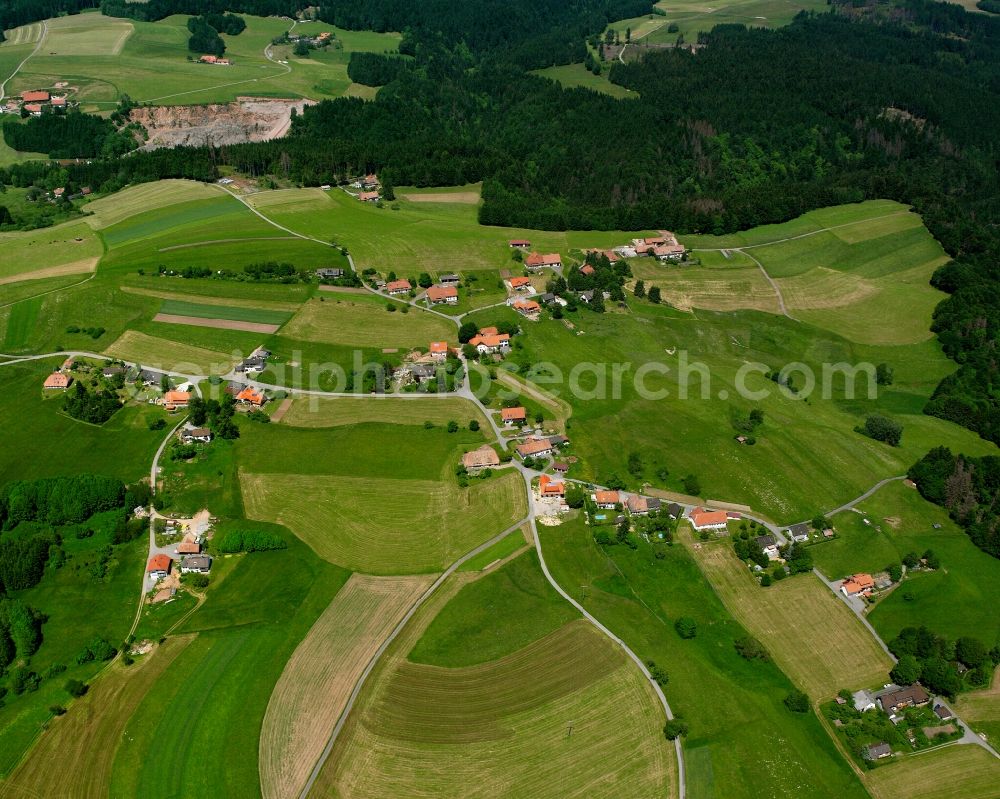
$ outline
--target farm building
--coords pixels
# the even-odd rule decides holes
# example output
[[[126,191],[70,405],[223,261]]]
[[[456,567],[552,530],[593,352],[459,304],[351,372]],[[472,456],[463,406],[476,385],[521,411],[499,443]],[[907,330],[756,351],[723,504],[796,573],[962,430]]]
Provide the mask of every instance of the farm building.
[[[196,555],[201,553],[201,545],[196,542],[189,542],[185,541],[177,544],[177,554],[184,555]]]
[[[236,402],[259,408],[265,404],[266,398],[263,392],[253,388],[254,387],[247,386],[240,391],[235,397]]]
[[[429,354],[435,358],[435,360],[445,360],[449,349],[447,341],[435,341],[429,343]]]
[[[515,407],[505,408],[501,409],[501,419],[506,426],[521,425],[526,422],[526,409],[523,407]]]
[[[523,262],[528,269],[555,268],[561,268],[562,264],[560,255],[554,253],[544,254],[533,252],[528,255]]]
[[[728,516],[725,511],[711,511],[701,508],[694,508],[689,515],[689,519],[695,531],[701,532],[706,530],[723,531],[727,529]]]
[[[593,266],[589,264],[586,264],[580,268],[580,273],[589,276],[594,274],[596,270],[595,270]]]
[[[151,370],[143,369],[135,376],[135,380],[144,386],[153,387],[159,387],[162,383],[166,375],[162,373]]]
[[[447,286],[457,286],[461,281],[459,274],[444,274],[439,277],[439,284]]]
[[[213,436],[212,431],[208,428],[201,427],[199,428],[187,428],[181,431],[180,436],[181,441],[186,444],[197,443],[207,443],[211,442]]]
[[[788,528],[786,532],[795,542],[804,542],[808,541],[809,535],[809,523],[799,523]]]
[[[649,511],[648,503],[647,499],[639,495],[632,494],[626,499],[626,507],[631,515],[641,516],[648,515]]]
[[[68,388],[72,381],[72,377],[61,372],[53,372],[47,376],[43,384],[43,388],[49,390],[64,390]]]
[[[873,694],[866,690],[858,690],[852,696],[853,704],[855,709],[860,712],[865,712],[876,708],[877,706]]]
[[[169,574],[171,568],[172,562],[171,558],[165,554],[156,554],[148,562],[146,573],[156,581],[165,577]]]
[[[599,508],[609,510],[614,509],[622,501],[618,491],[612,491],[600,490],[592,494],[592,499]]]
[[[458,300],[458,292],[456,288],[452,286],[431,286],[426,293],[427,298],[431,304],[457,304]]]
[[[924,706],[930,702],[930,696],[924,688],[917,684],[903,687],[894,686],[877,694],[876,699],[883,710],[891,716],[907,708]]]
[[[182,573],[208,573],[211,568],[211,557],[204,555],[191,555],[182,559],[180,566]]]
[[[400,280],[391,281],[386,284],[386,291],[391,296],[406,294],[411,290],[411,286],[408,280],[404,279],[398,279]]]
[[[509,240],[508,244],[511,249],[526,249],[530,248],[531,244],[530,240],[522,239],[513,239]]]
[[[33,116],[41,116],[42,112],[42,105],[35,103],[27,103],[22,106],[26,112]]]
[[[528,292],[532,291],[533,287],[530,278],[525,276],[511,277],[507,282],[511,290],[517,291]]]
[[[553,463],[552,467],[555,472],[562,474],[566,474],[569,470],[569,465],[564,462],[557,462],[559,461]]]
[[[50,92],[46,90],[29,90],[21,94],[22,101],[26,103],[34,103],[49,102],[50,98]]]
[[[343,269],[337,268],[323,268],[316,270],[317,276],[321,279],[338,279],[344,276],[345,273]]]
[[[227,66],[231,65],[231,60],[227,58],[222,58],[211,55],[203,55],[199,58],[199,62],[202,63],[220,66]]]
[[[863,748],[863,757],[867,760],[872,761],[889,757],[892,755],[891,746],[886,743],[883,742],[875,744],[871,744]]]
[[[162,399],[162,404],[165,409],[169,411],[184,409],[188,407],[191,395],[190,392],[172,390],[165,393]]]
[[[462,462],[463,466],[470,472],[477,471],[481,469],[495,467],[500,465],[500,459],[495,450],[490,445],[484,445],[475,450],[468,452],[463,455]]]
[[[361,191],[357,196],[359,201],[364,202],[376,202],[380,200],[380,194],[376,191]]]
[[[530,319],[537,319],[542,307],[536,302],[532,300],[519,300],[512,303],[511,307],[523,316]]]
[[[560,498],[565,496],[565,482],[552,482],[552,478],[547,475],[542,475],[539,480],[539,487],[541,498],[556,497]]]
[[[532,438],[517,446],[516,450],[518,454],[522,459],[530,457],[542,457],[548,455],[552,452],[552,444],[546,439]]]
[[[843,580],[840,589],[843,594],[848,597],[870,594],[875,586],[874,578],[870,574],[864,573],[857,573]]]
[[[472,338],[469,342],[470,345],[475,347],[480,354],[501,353],[510,350],[510,338],[509,334],[485,334],[480,330],[480,334]]]
[[[379,186],[379,181],[377,175],[370,173],[361,179],[360,183],[361,187],[366,188],[371,188]]]
[[[670,517],[674,519],[678,519],[682,515],[683,511],[682,507],[678,503],[672,502],[667,505],[667,512]]]

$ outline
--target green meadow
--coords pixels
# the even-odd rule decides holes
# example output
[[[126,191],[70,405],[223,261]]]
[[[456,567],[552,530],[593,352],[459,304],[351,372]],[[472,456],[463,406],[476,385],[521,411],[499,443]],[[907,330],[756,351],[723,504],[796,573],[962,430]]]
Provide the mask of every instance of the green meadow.
[[[255,308],[247,308],[222,305],[207,304],[178,300],[168,299],[161,302],[159,310],[160,314],[176,315],[210,319],[218,319],[259,323],[280,325],[285,323],[292,316],[289,312]]]
[[[636,551],[621,546],[603,550],[595,544],[591,530],[577,517],[558,527],[538,527],[547,564],[556,581],[646,660],[652,660],[666,670],[669,680],[664,690],[673,712],[683,718],[691,728],[684,742],[688,794],[702,799],[771,796],[867,796],[866,792],[814,714],[791,714],[781,702],[793,685],[772,662],[747,661],[735,651],[734,641],[748,634],[725,609],[684,547],[660,545],[664,558],[654,557],[652,546],[640,540]],[[683,641],[672,626],[679,616],[691,617],[697,623],[697,637]]]

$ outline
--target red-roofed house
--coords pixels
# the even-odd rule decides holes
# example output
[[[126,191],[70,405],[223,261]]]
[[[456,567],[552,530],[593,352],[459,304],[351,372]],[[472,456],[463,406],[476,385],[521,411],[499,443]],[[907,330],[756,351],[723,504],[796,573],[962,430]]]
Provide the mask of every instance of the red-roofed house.
[[[547,475],[541,475],[539,483],[540,494],[542,498],[551,497],[565,497],[565,482],[553,482],[551,477]]]
[[[531,291],[533,287],[530,278],[525,276],[514,277],[508,279],[508,283],[511,289],[517,291]]]
[[[177,545],[176,552],[181,555],[194,554],[200,554],[201,550],[201,545],[196,542],[183,541]]]
[[[511,307],[519,313],[528,318],[536,319],[541,311],[541,306],[536,302],[532,300],[518,300],[513,303]]]
[[[379,181],[376,174],[368,174],[361,180],[361,184],[364,188],[375,187],[379,185]]]
[[[592,495],[592,499],[599,508],[609,510],[614,509],[621,501],[620,495],[618,491],[614,491],[598,490]]]
[[[519,456],[523,459],[529,457],[538,457],[547,455],[552,452],[552,445],[548,439],[542,439],[532,438],[517,446],[516,450]]]
[[[679,244],[664,244],[652,247],[652,255],[662,261],[671,260],[676,261],[681,260],[685,252],[684,246]]]
[[[506,426],[520,425],[526,423],[526,409],[522,407],[501,408],[501,419]]]
[[[457,304],[458,300],[458,291],[455,287],[449,286],[432,286],[427,289],[426,295],[429,301],[434,305],[446,303],[449,304]]]
[[[53,372],[47,376],[43,384],[43,389],[56,389],[63,390],[67,389],[72,381],[72,377],[66,374],[59,372]]]
[[[398,279],[400,280],[390,281],[386,286],[386,290],[390,296],[400,295],[408,293],[411,289],[411,286],[408,280],[404,279]]]
[[[689,520],[696,531],[703,531],[708,530],[723,531],[727,529],[728,516],[725,511],[711,511],[701,508],[694,508],[689,515]]]
[[[534,252],[528,255],[524,262],[527,269],[540,269],[546,267],[557,268],[562,266],[560,254],[542,254]]]
[[[176,391],[167,391],[163,397],[162,403],[164,408],[169,411],[187,408],[191,396],[190,392]]]
[[[54,107],[66,107],[67,103],[67,97],[51,97],[51,105]]]
[[[509,241],[509,248],[525,249],[530,248],[531,244],[530,240],[522,239],[513,239]]]
[[[580,268],[580,272],[585,275],[591,275],[595,273],[595,270],[593,266],[589,264],[586,264]]]
[[[169,575],[172,563],[171,558],[165,554],[158,554],[150,558],[147,567],[147,574],[156,581]]]
[[[235,397],[236,402],[251,405],[258,408],[263,406],[266,402],[266,398],[263,392],[257,390],[249,386],[245,386]]]
[[[22,107],[30,114],[36,116],[40,116],[42,112],[42,108],[40,104],[34,103],[27,103]]]
[[[447,341],[436,341],[429,344],[429,354],[439,360],[444,360],[447,356],[449,347]]]
[[[850,576],[843,581],[840,589],[843,594],[848,597],[861,595],[865,596],[871,593],[875,586],[874,579],[871,574],[863,573],[859,573]]]
[[[361,191],[357,196],[358,200],[362,202],[377,202],[380,198],[380,194],[376,191]]]
[[[473,337],[469,342],[470,345],[475,347],[480,354],[488,354],[508,351],[510,348],[509,340],[510,338],[509,334],[485,334],[481,331],[480,335]],[[495,331],[497,328],[491,328]]]
[[[464,454],[462,462],[464,467],[469,471],[477,471],[484,468],[491,468],[500,465],[500,458],[494,449],[489,444],[485,444],[478,449]]]
[[[48,102],[50,99],[50,93],[45,90],[24,91],[21,95],[22,102],[35,102],[33,103]]]
[[[645,497],[633,494],[628,497],[626,501],[626,506],[630,514],[639,516],[648,515],[649,511],[648,503]]]

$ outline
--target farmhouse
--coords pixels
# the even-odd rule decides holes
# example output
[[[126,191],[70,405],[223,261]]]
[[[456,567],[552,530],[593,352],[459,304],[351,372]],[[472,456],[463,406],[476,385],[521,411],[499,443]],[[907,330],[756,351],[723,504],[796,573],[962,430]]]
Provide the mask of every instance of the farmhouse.
[[[661,261],[677,261],[682,259],[686,249],[682,245],[676,244],[664,244],[662,245],[657,245],[652,248],[652,255]]]
[[[515,291],[528,292],[532,291],[533,287],[530,278],[525,276],[511,277],[507,282],[510,289]]]
[[[632,240],[633,247],[637,255],[650,255],[661,260],[681,260],[686,250],[678,241],[675,235],[669,231],[660,231],[658,236],[638,238]]]
[[[553,482],[551,477],[547,475],[541,475],[539,482],[539,487],[541,498],[556,497],[561,498],[565,496],[565,482]]]
[[[147,567],[147,574],[156,581],[169,575],[172,563],[171,558],[165,554],[158,554],[150,558]]]
[[[165,393],[162,399],[162,404],[165,409],[169,411],[184,409],[188,407],[191,395],[190,392],[173,390]]]
[[[67,105],[67,97],[52,96],[50,105],[57,108],[65,108]]]
[[[439,277],[439,284],[446,286],[457,286],[461,281],[459,274],[444,274]]]
[[[538,318],[542,307],[536,302],[532,300],[519,300],[512,303],[511,307],[523,316],[534,320]]]
[[[758,544],[770,560],[776,560],[780,557],[778,552],[777,539],[772,535],[763,535],[755,538],[756,543]]]
[[[501,408],[501,419],[505,426],[523,425],[526,421],[526,408],[518,406],[518,407]]]
[[[510,249],[526,249],[530,248],[531,244],[530,240],[522,239],[513,239],[508,242]]]
[[[877,708],[875,697],[868,690],[859,690],[852,695],[853,703],[856,710],[860,712],[864,712]]]
[[[403,279],[387,282],[386,290],[390,296],[402,295],[407,293],[411,290],[411,286],[408,280]]]
[[[425,383],[435,378],[437,374],[437,369],[433,364],[425,363],[414,363],[405,368],[404,372],[408,372],[411,380],[415,380],[419,383]]]
[[[214,65],[229,66],[231,63],[230,59],[217,57],[213,55],[203,55],[199,58],[199,62],[202,63]]]
[[[22,106],[26,112],[33,116],[41,116],[42,110],[42,105],[35,103],[27,103]]]
[[[725,531],[727,528],[728,514],[724,511],[710,511],[699,507],[692,510],[689,515],[689,519],[695,531],[699,532],[708,530],[719,531]]]
[[[431,286],[426,293],[427,298],[433,305],[444,304],[457,304],[458,300],[458,290],[452,286]]]
[[[344,270],[339,268],[322,268],[315,271],[317,275],[320,279],[338,279],[344,276]]]
[[[376,191],[362,191],[357,196],[358,200],[362,202],[376,202],[380,200],[380,194]]]
[[[72,381],[72,377],[61,372],[53,372],[47,376],[43,384],[43,388],[49,390],[53,389],[60,390],[64,390],[68,388]]]
[[[599,508],[610,510],[614,509],[622,501],[618,491],[599,490],[592,494],[592,499]]]
[[[562,264],[560,255],[554,253],[544,254],[533,252],[526,257],[523,264],[530,270],[539,269],[547,267],[552,268],[561,268]]]
[[[211,557],[204,555],[194,555],[185,557],[181,560],[180,567],[182,573],[208,573],[211,568]]]
[[[883,742],[875,744],[871,744],[863,748],[863,757],[867,760],[871,761],[891,757],[892,753],[890,745]]]
[[[648,515],[650,509],[649,508],[647,499],[639,495],[632,494],[626,499],[626,507],[631,515],[642,516]]]
[[[562,462],[556,462],[552,463],[552,467],[554,471],[560,474],[566,474],[569,470],[569,464]]]
[[[118,366],[110,366],[102,368],[102,376],[106,378],[111,378],[124,373],[125,371],[124,367]]]
[[[365,177],[361,179],[360,183],[361,187],[366,188],[371,188],[379,186],[379,181],[376,174],[369,173]]]
[[[476,347],[477,351],[481,354],[501,353],[506,352],[510,349],[510,338],[509,334],[488,334],[484,335],[482,330],[479,335],[472,338],[469,342],[470,345]]]
[[[159,387],[162,383],[166,375],[162,373],[150,370],[143,369],[138,372],[135,379],[144,386],[151,387]]]
[[[235,397],[236,402],[259,408],[265,404],[266,400],[264,393],[253,388],[254,387],[247,386],[240,391]]]
[[[213,436],[212,431],[208,428],[201,427],[199,428],[187,428],[181,431],[180,436],[182,442],[186,444],[197,443],[207,443],[211,442]]]
[[[937,704],[934,708],[934,713],[943,721],[952,721],[955,717],[954,713],[947,707],[943,704]]]
[[[569,440],[566,436],[560,435],[549,436],[548,440],[551,446],[554,448],[562,447],[567,445],[571,442]]]
[[[645,499],[647,507],[647,511],[651,513],[656,512],[656,513],[660,512],[662,504],[660,499],[656,498],[650,498],[648,497],[643,499]]]
[[[531,438],[516,447],[517,453],[522,459],[532,457],[540,457],[549,455],[552,451],[552,444],[546,439]]]
[[[479,448],[464,454],[462,460],[462,464],[468,472],[475,472],[485,468],[492,468],[500,465],[500,459],[497,453],[491,446],[485,444]]]
[[[33,103],[48,102],[50,99],[50,92],[46,90],[29,90],[21,94],[22,101],[26,103]]]
[[[435,360],[442,361],[446,359],[449,348],[447,341],[435,341],[429,343],[429,353]]]
[[[840,589],[845,596],[850,597],[861,595],[867,595],[871,593],[875,585],[874,579],[870,574],[860,573],[851,576],[843,580]]]
[[[201,553],[201,545],[196,542],[183,541],[177,545],[176,552],[181,555],[196,555]]]
[[[925,689],[917,683],[906,687],[893,686],[886,690],[879,693],[876,698],[882,709],[891,716],[902,710],[912,707],[920,707],[929,703],[930,697]]]

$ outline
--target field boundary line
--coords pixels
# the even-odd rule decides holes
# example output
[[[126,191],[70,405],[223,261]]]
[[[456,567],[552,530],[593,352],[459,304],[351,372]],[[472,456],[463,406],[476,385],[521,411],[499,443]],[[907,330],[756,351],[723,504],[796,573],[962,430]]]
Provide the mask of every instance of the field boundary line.
[[[421,607],[453,573],[466,562],[500,541],[529,522],[533,523],[533,518],[529,515],[497,535],[475,547],[449,566],[411,606],[372,656],[355,685],[318,761],[313,768],[305,785],[299,795],[300,799],[306,799],[328,758],[345,723],[366,681],[386,651]]]
[[[233,238],[205,241],[174,245],[167,247],[159,248],[157,252],[163,252],[229,243],[237,243],[247,241],[270,241],[275,240],[282,241],[297,238],[297,236],[259,236],[261,237]]]

